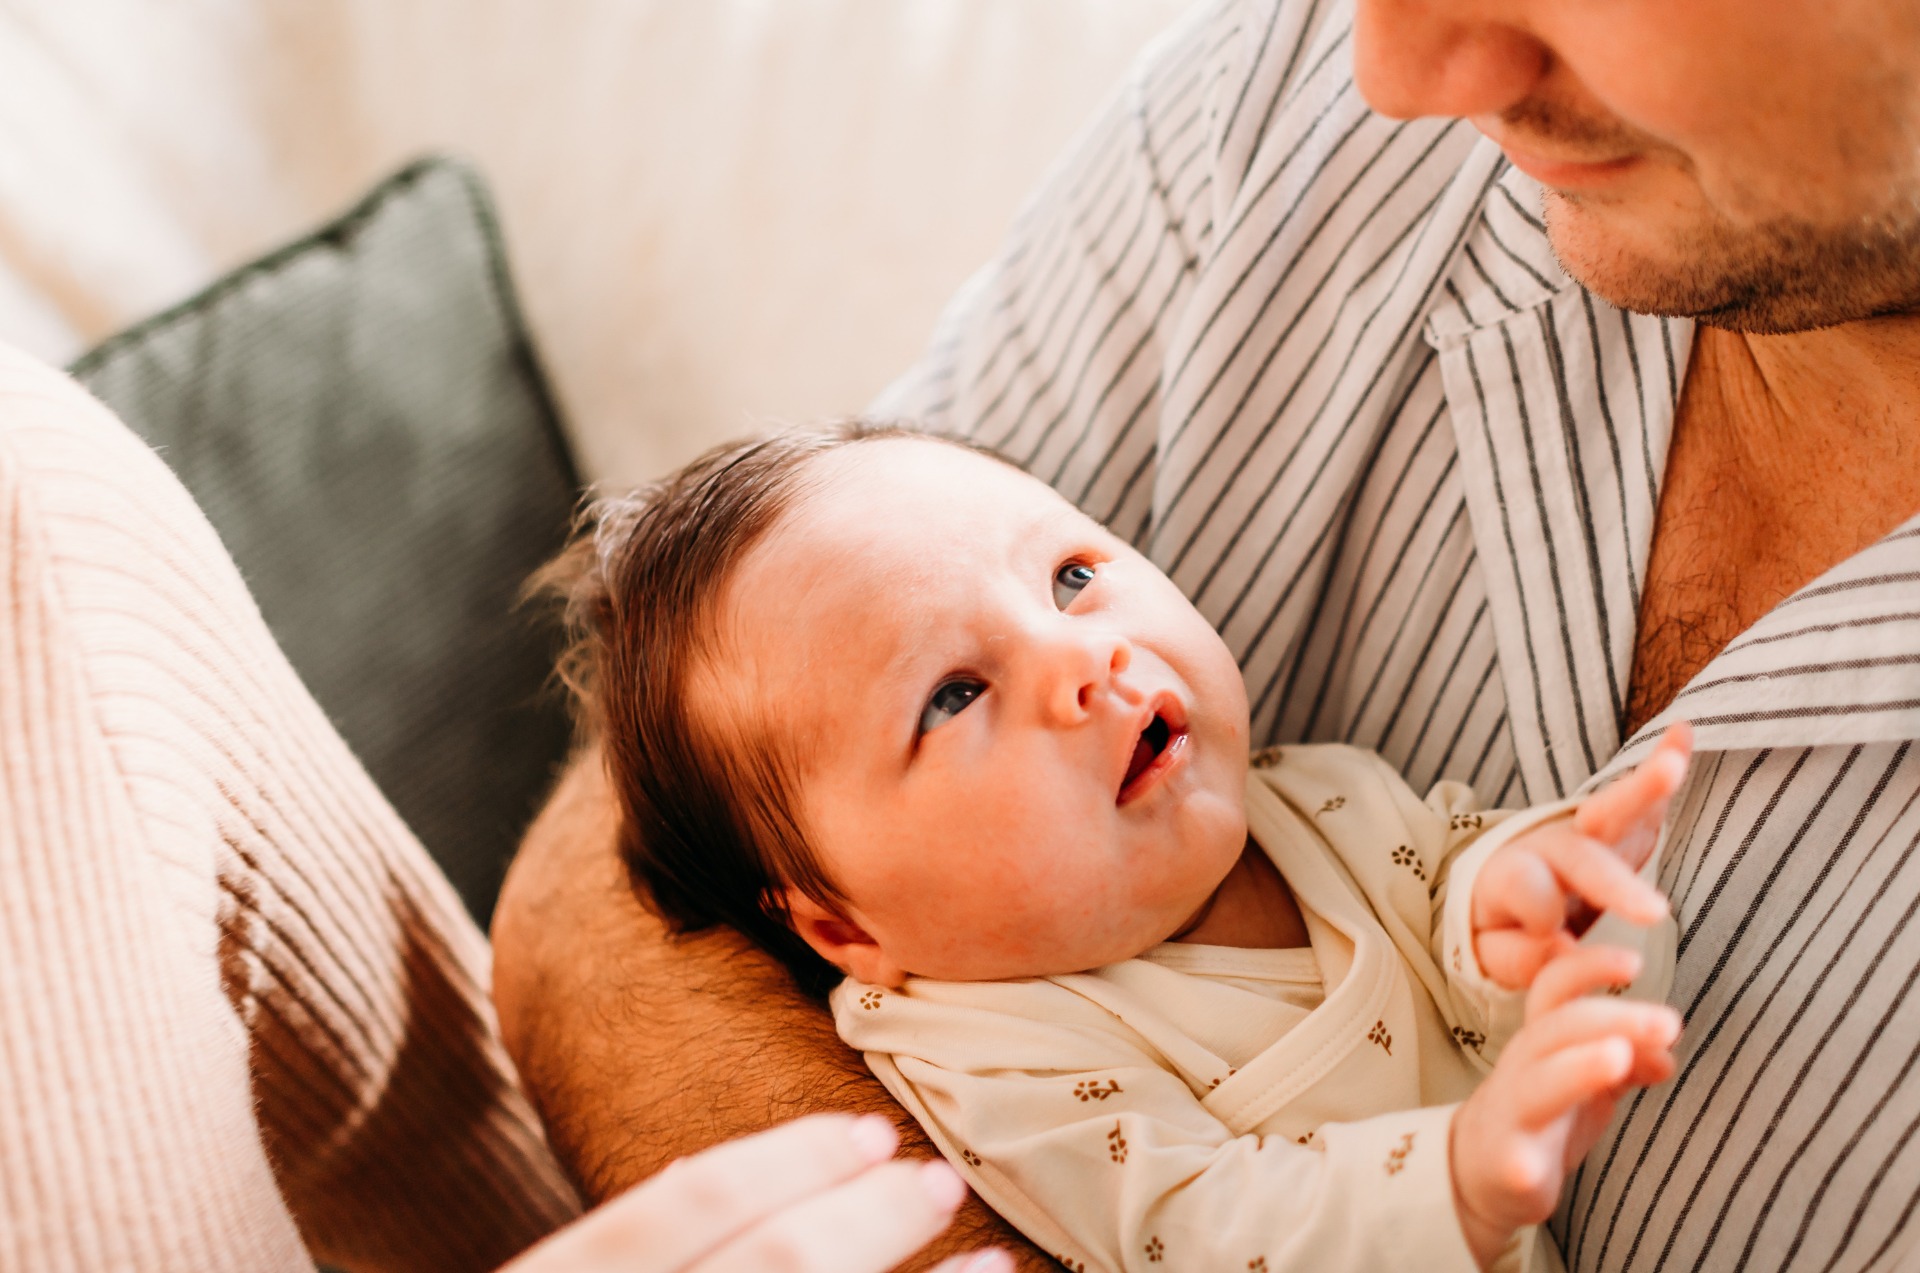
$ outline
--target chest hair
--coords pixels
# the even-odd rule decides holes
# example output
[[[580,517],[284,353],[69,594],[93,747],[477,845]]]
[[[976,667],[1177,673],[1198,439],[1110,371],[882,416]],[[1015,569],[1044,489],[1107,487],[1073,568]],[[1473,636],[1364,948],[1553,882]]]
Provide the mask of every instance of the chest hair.
[[[1783,418],[1776,403],[1743,379],[1746,363],[1718,356],[1701,340],[1677,411],[1639,618],[1625,724],[1629,734],[1668,705],[1685,685],[1732,640],[1806,583],[1889,533],[1920,507],[1920,453],[1901,446],[1902,428],[1889,435],[1885,420]]]

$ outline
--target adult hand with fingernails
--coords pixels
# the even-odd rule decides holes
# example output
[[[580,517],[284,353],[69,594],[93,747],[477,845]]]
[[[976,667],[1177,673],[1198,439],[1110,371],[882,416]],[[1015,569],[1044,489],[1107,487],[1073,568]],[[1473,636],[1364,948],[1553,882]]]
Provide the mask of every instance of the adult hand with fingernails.
[[[796,1273],[878,1273],[902,1263],[943,1231],[967,1192],[960,1178],[940,1160],[894,1158],[899,1136],[883,1117],[824,1114],[802,1119],[680,1159],[524,1253],[502,1273],[716,1273],[777,1268]],[[937,1266],[933,1273],[1012,1273],[1011,1258],[996,1247],[955,1256]]]

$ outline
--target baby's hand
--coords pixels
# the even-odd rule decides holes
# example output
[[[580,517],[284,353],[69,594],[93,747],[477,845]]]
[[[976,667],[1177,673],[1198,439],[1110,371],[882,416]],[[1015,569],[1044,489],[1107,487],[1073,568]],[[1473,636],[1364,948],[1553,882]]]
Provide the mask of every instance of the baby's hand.
[[[1450,1156],[1456,1208],[1468,1246],[1485,1269],[1519,1228],[1544,1221],[1554,1209],[1565,1178],[1597,1140],[1611,1118],[1616,1101],[1628,1087],[1663,1082],[1675,1071],[1671,1050],[1681,1030],[1679,1015],[1667,1005],[1589,996],[1593,991],[1629,983],[1639,970],[1639,955],[1619,947],[1580,947],[1542,968],[1527,998],[1527,1024],[1512,1037],[1492,1073],[1452,1117]]]
[[[1581,803],[1570,818],[1547,823],[1515,838],[1488,858],[1475,883],[1470,912],[1475,955],[1489,979],[1510,989],[1524,989],[1550,960],[1568,952],[1597,913],[1610,911],[1642,926],[1657,923],[1669,914],[1666,897],[1636,874],[1653,850],[1670,800],[1682,784],[1691,752],[1691,728],[1682,722],[1667,729],[1652,754],[1629,774]]]

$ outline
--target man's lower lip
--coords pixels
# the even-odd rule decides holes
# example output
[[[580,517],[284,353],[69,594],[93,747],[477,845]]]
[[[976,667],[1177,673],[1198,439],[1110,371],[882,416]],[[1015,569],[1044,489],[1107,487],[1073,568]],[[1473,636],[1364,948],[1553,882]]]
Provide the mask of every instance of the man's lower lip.
[[[1116,803],[1122,806],[1132,803],[1154,787],[1173,769],[1185,761],[1190,741],[1190,735],[1183,731],[1170,738],[1167,745],[1148,767],[1130,784],[1121,791]]]
[[[1638,164],[1638,157],[1632,156],[1596,163],[1586,163],[1551,160],[1506,148],[1505,153],[1514,166],[1548,187],[1563,190],[1584,190],[1597,188],[1615,180]]]

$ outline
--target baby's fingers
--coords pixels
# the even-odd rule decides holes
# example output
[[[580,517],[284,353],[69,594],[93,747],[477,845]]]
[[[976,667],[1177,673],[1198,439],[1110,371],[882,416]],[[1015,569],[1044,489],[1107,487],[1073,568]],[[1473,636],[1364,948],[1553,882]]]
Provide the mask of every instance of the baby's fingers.
[[[1537,852],[1523,849],[1517,844],[1492,855],[1484,865],[1474,889],[1472,919],[1475,931],[1503,928],[1517,929],[1542,937],[1562,929],[1566,919],[1566,903],[1563,889],[1553,870]]]
[[[1637,952],[1623,947],[1592,945],[1572,949],[1543,968],[1532,984],[1526,999],[1526,1018],[1530,1021],[1593,993],[1627,987],[1640,970],[1643,962]]]
[[[1537,850],[1563,884],[1567,892],[1582,900],[1595,911],[1616,913],[1631,922],[1647,926],[1663,920],[1669,913],[1667,900],[1656,886],[1645,880],[1605,842],[1576,832],[1540,837]]]
[[[1635,952],[1615,947],[1582,947],[1550,963],[1536,979],[1527,999],[1527,1024],[1508,1047],[1519,1063],[1609,1036],[1621,1039],[1630,1050],[1631,1062],[1625,1081],[1640,1085],[1663,1082],[1674,1070],[1672,1050],[1681,1029],[1679,1014],[1665,1005],[1593,996],[1593,991],[1625,985],[1638,970],[1641,961]]]
[[[1656,827],[1663,820],[1666,806],[1684,781],[1692,749],[1691,727],[1685,722],[1677,722],[1663,733],[1653,752],[1627,775],[1583,801],[1575,812],[1574,825],[1581,834],[1609,843],[1621,843],[1643,821]]]
[[[1533,1065],[1556,1053],[1608,1038],[1618,1039],[1627,1051],[1628,1069],[1616,1080],[1643,1083],[1662,1081],[1672,1070],[1672,1048],[1679,1035],[1678,1015],[1667,1006],[1593,997],[1572,1003],[1529,1023],[1514,1037],[1502,1059],[1514,1055],[1516,1065]]]
[[[1539,1131],[1589,1101],[1611,1093],[1626,1081],[1634,1065],[1633,1049],[1626,1040],[1616,1037],[1604,1037],[1549,1053],[1527,1065],[1525,1083],[1516,1084],[1516,1122],[1526,1131]]]
[[[1517,929],[1499,928],[1481,932],[1475,939],[1475,956],[1486,978],[1510,990],[1524,989],[1532,984],[1543,967],[1572,950],[1576,943],[1571,934],[1562,928],[1540,938]]]

